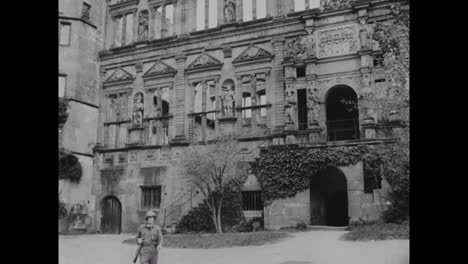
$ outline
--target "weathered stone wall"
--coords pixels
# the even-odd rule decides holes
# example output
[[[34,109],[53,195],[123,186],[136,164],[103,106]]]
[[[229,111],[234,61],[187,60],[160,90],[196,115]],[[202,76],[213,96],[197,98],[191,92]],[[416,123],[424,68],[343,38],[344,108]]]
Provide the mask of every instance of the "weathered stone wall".
[[[297,223],[301,223],[310,224],[310,194],[309,189],[305,191],[297,194],[293,197],[284,199],[280,199],[273,201],[271,205],[265,207],[264,212],[264,217],[265,228],[270,229],[279,229],[283,227],[294,227]]]

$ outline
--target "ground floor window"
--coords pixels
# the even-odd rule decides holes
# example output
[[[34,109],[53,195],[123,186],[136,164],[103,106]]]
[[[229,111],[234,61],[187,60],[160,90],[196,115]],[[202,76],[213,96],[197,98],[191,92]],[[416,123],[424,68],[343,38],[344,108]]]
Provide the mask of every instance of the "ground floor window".
[[[147,209],[155,208],[159,208],[160,207],[161,195],[161,186],[141,186],[141,207]]]
[[[263,209],[263,205],[261,197],[261,191],[243,191],[242,194],[242,207],[244,211],[262,211]]]

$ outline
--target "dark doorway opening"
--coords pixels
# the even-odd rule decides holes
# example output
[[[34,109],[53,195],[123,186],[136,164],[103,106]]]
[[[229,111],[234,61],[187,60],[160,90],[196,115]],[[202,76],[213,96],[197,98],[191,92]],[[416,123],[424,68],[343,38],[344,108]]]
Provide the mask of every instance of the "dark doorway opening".
[[[330,89],[327,96],[326,103],[326,110],[328,138],[329,141],[346,140],[350,140],[359,139],[359,120],[357,95],[351,87],[344,85],[338,85]]]
[[[121,204],[119,200],[114,196],[108,196],[102,200],[102,206],[101,230],[101,232],[108,234],[121,234]]]
[[[298,114],[299,130],[302,130],[307,129],[307,119],[308,121],[307,112],[307,96],[306,89],[299,89],[298,91],[297,89],[298,107]]]
[[[349,224],[348,207],[348,201],[347,184],[345,176],[337,167],[330,166],[310,179],[310,188],[311,224],[314,225],[342,226],[346,226]]]

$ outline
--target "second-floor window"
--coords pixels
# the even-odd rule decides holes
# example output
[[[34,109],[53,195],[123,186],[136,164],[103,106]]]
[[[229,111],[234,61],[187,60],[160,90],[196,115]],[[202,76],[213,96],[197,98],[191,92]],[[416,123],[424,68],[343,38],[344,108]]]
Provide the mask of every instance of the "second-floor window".
[[[155,8],[154,9],[154,38],[157,39],[166,37],[171,36],[174,34],[174,6],[173,4],[169,4],[167,5],[162,5]]]
[[[251,94],[246,92],[244,92],[242,96],[242,107],[248,107],[252,106],[251,101]],[[252,110],[250,109],[246,109],[242,110],[242,117],[245,118],[251,118],[252,114]]]
[[[242,5],[243,22],[244,21],[249,21],[251,20],[265,18],[266,16],[266,0],[256,0],[256,3],[254,7],[251,0],[243,0]]]
[[[141,208],[146,209],[160,208],[161,198],[161,186],[141,186]]]
[[[213,28],[217,26],[217,0],[197,0],[196,3],[196,30],[198,31],[203,30],[209,28]]]
[[[134,34],[133,29],[134,17],[133,13],[126,13],[128,14],[117,16],[119,17],[115,17],[115,46],[118,47],[124,45],[128,45],[132,43],[133,42]]]
[[[294,0],[294,12],[302,11],[308,9],[314,9],[320,7],[320,0]]]
[[[69,23],[61,22],[60,25],[60,29],[59,44],[62,45],[69,45],[70,43],[70,34],[71,24]]]

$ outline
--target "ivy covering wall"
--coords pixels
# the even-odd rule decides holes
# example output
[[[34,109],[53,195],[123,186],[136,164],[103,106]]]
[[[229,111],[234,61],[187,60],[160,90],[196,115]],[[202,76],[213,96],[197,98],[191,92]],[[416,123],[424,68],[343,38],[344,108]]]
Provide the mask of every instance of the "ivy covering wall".
[[[381,160],[376,147],[368,145],[346,146],[319,148],[313,148],[295,145],[289,145],[285,146],[277,146],[261,149],[259,157],[256,161],[255,170],[260,182],[262,189],[262,197],[266,205],[270,204],[273,200],[291,197],[310,188],[310,178],[316,175],[322,170],[328,166],[345,166],[354,165],[361,161],[367,164],[366,169],[370,170],[365,174],[372,177],[379,173]]]

